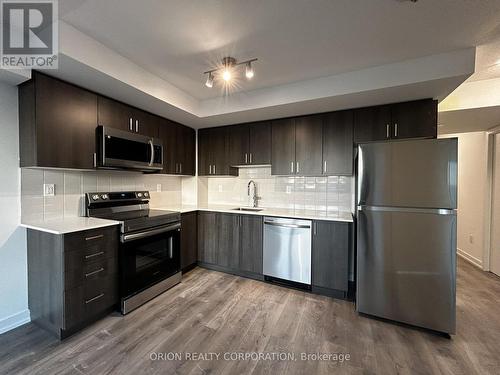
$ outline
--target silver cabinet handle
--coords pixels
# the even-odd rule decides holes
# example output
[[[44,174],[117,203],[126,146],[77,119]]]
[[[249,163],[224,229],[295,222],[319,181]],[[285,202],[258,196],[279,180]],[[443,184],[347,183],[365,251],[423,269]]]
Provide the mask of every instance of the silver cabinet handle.
[[[316,222],[313,222],[313,234],[316,235],[317,233],[317,226]]]
[[[182,163],[179,163],[179,173],[182,174]]]
[[[136,118],[135,125],[135,131],[138,132],[139,132],[139,122]]]
[[[94,301],[99,299],[103,297],[104,295],[104,293],[102,293],[90,299],[85,301],[85,304],[87,304]]]
[[[250,164],[252,164],[252,153],[250,153]]]
[[[248,162],[248,157],[247,159],[248,155],[249,154],[245,153],[245,164],[249,163]]]
[[[209,176],[212,172],[211,171],[211,165],[209,165]]]
[[[294,163],[292,160],[291,165],[291,172],[293,175],[294,171]]]
[[[296,173],[299,173],[299,162],[296,162]]]
[[[175,163],[175,173],[178,173],[178,163]]]
[[[327,173],[327,162],[325,159],[324,164],[324,173]]]
[[[89,259],[94,257],[99,256],[104,254],[104,251],[102,251],[88,255],[85,256],[85,259]]]
[[[214,163],[213,168],[213,174],[216,174],[216,166]]]
[[[85,273],[85,277],[88,277],[99,273],[105,270],[104,269],[104,268],[101,267],[100,269],[93,271],[89,273]]]
[[[395,123],[395,137],[399,136],[398,135],[398,125],[399,124]]]
[[[105,236],[101,234],[102,235],[99,235],[88,237],[85,238],[86,241],[89,241],[97,239],[102,238]]]
[[[132,131],[133,131],[133,120],[130,116],[129,121],[129,130]]]
[[[390,136],[390,125],[388,124],[386,124],[386,138],[389,138]]]

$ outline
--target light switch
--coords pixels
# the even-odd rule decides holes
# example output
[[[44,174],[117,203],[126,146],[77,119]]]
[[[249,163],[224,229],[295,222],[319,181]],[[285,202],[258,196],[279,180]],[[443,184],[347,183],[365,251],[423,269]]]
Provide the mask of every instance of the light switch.
[[[47,197],[55,196],[55,184],[44,184],[43,187],[44,196]]]
[[[161,192],[162,190],[162,184],[157,184],[156,190],[157,192]]]

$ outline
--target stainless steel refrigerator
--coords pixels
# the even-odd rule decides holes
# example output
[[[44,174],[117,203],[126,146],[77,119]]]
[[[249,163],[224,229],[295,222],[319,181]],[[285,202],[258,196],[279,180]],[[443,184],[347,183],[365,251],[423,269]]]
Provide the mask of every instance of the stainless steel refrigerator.
[[[362,144],[358,149],[357,212],[357,291],[356,304],[358,312],[451,334],[455,333],[456,281],[456,218],[457,196],[457,138],[445,139],[419,140]]]

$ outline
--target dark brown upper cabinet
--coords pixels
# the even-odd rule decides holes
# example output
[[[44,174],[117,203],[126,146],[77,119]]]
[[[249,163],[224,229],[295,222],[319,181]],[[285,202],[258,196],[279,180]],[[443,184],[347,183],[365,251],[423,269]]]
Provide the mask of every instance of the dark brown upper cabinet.
[[[322,171],[322,139],[323,115],[314,115],[288,119],[277,120],[272,122],[272,166],[271,171],[273,175],[321,175]]]
[[[137,133],[151,137],[158,137],[159,126],[160,118],[147,112],[141,110],[117,101],[99,95],[98,100],[98,124],[104,126]]]
[[[354,116],[352,111],[338,111],[324,115],[323,130],[323,134],[322,138],[323,144],[323,175],[353,175],[353,130]]]
[[[90,169],[94,167],[95,140],[95,131],[97,120],[97,97],[94,93],[37,72],[33,72],[33,78],[19,86],[20,162],[21,167],[44,167]]]
[[[252,123],[237,125],[228,127],[229,151],[229,161],[231,166],[258,165],[267,165],[271,164],[271,127],[269,122]]]
[[[194,130],[188,127],[166,119],[161,119],[159,127],[159,138],[162,139],[164,147],[164,166],[162,173],[168,174],[189,175],[195,175],[195,169],[196,135]]]
[[[380,106],[357,109],[354,113],[354,139],[356,143],[360,143],[374,141],[381,141],[390,139],[391,131],[391,111],[390,106],[386,105],[384,106]]]
[[[419,138],[437,138],[437,101],[430,99],[420,100],[373,107],[363,108],[355,110],[354,121],[354,139],[355,143],[359,143],[388,140],[396,139]]]
[[[271,175],[291,175],[295,174],[295,120],[290,118],[288,119],[272,120],[272,142]]]
[[[198,174],[201,176],[236,176],[238,173],[237,169],[230,166],[229,155],[229,140],[228,127],[218,127],[216,128],[212,128],[202,129],[198,131]]]
[[[322,141],[323,123],[324,115],[313,115],[301,117],[295,119],[296,164],[295,173],[298,175],[310,175],[314,176],[322,174]]]
[[[391,111],[392,125],[393,125],[391,137],[395,139],[416,138],[437,138],[437,101],[430,99],[423,100],[399,103],[391,106]]]

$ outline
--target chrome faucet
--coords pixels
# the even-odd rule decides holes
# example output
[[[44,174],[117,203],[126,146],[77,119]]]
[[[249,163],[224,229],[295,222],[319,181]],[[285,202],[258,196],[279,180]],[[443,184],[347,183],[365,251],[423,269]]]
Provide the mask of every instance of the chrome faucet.
[[[252,198],[253,206],[254,208],[258,207],[258,200],[261,198],[257,196],[257,187],[255,181],[251,180],[250,180],[247,187],[247,194],[250,199],[250,197]],[[253,191],[252,189],[253,194],[251,197],[251,184],[253,184]]]

